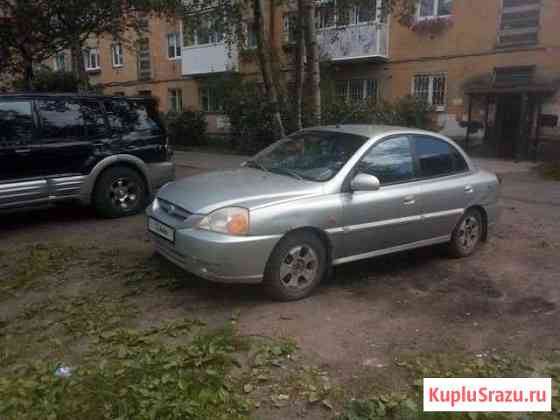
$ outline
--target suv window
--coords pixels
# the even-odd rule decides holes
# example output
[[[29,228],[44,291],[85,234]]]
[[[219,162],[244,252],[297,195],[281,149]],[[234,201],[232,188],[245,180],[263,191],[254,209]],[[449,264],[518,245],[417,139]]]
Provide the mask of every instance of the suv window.
[[[382,185],[407,181],[415,178],[414,167],[414,162],[408,137],[402,136],[388,139],[381,142],[374,146],[371,150],[367,152],[358,165],[358,171],[375,176],[379,179]]]
[[[86,127],[88,137],[94,139],[106,137],[108,133],[108,131],[105,120],[105,116],[103,111],[99,103],[95,101],[82,101],[82,112]]]
[[[30,101],[21,101],[12,101],[0,102],[0,148],[4,147],[24,145],[32,141],[33,127],[32,106]]]
[[[158,132],[162,131],[162,125],[154,106],[142,101],[108,100],[105,103],[105,107],[111,128],[115,131],[120,133],[127,134],[136,131],[144,131],[149,130]]]
[[[442,140],[426,136],[415,136],[415,149],[419,164],[422,177],[433,177],[449,175],[455,173],[455,159],[452,152],[452,146]]]
[[[84,127],[84,123],[79,102],[73,100],[61,99],[38,99],[37,103],[42,125],[42,140],[45,142],[53,142],[79,139],[85,136]]]

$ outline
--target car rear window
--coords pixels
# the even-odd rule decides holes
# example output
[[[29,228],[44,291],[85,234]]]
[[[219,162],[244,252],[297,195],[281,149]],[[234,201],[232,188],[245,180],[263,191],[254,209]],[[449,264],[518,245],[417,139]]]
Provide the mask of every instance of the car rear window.
[[[105,106],[110,124],[113,130],[124,133],[139,132],[144,132],[148,131],[153,134],[160,133],[163,131],[163,126],[159,117],[155,104],[148,101],[131,101],[115,99],[105,101]]]

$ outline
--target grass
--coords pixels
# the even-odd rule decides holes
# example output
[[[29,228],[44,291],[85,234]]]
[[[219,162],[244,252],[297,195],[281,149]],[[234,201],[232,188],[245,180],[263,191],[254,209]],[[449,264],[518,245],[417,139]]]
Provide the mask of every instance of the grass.
[[[437,354],[409,354],[395,360],[395,364],[408,378],[408,383],[413,384],[406,389],[396,392],[377,389],[371,390],[371,396],[357,399],[351,399],[344,404],[343,411],[335,420],[419,419],[426,420],[434,419],[451,420],[514,419],[543,419],[560,418],[560,397],[553,392],[553,413],[532,413],[529,417],[516,413],[423,413],[422,408],[422,382],[425,377],[451,378],[456,377],[553,377],[553,386],[558,387],[560,383],[560,355],[549,355],[545,360],[525,359],[509,354],[481,354],[476,356],[454,353],[441,353]]]
[[[0,417],[7,419],[82,418],[93,419],[244,419],[251,408],[241,393],[235,391],[235,382],[228,375],[235,363],[234,354],[247,348],[245,343],[229,328],[210,333],[196,334],[188,345],[173,345],[165,344],[153,338],[155,331],[122,330],[100,336],[99,341],[67,378],[61,378],[54,375],[58,362],[38,361],[12,368],[0,378]]]
[[[551,163],[543,163],[537,168],[542,177],[549,180],[560,181],[560,162],[553,162]]]
[[[275,381],[274,375],[268,375],[266,382],[253,376],[255,366],[266,369],[287,359],[295,350],[294,343],[284,340],[268,340],[264,342],[240,336],[235,331],[235,319],[218,328],[210,328],[200,321],[184,318],[162,320],[154,319],[147,324],[138,300],[139,295],[171,293],[178,286],[179,276],[173,269],[162,267],[152,258],[144,259],[132,251],[76,248],[57,243],[47,243],[7,252],[0,274],[9,273],[3,291],[10,290],[3,303],[14,308],[9,317],[0,321],[0,419],[163,419],[247,419],[258,404],[248,395],[246,385],[252,381],[262,383]],[[58,377],[54,372],[61,366],[70,367],[70,377]],[[77,260],[82,262],[81,270],[67,271]],[[33,294],[34,298],[25,305],[27,293]],[[79,276],[79,287],[73,282],[74,276]],[[242,364],[242,360],[252,360],[251,364]],[[69,281],[59,281],[66,276]]]
[[[12,295],[19,290],[24,290],[34,286],[42,278],[56,274],[60,272],[71,262],[76,259],[79,253],[78,248],[64,244],[39,244],[28,246],[23,249],[16,252],[6,253],[4,258],[7,262],[1,266],[6,272],[0,288],[0,296],[5,295]]]

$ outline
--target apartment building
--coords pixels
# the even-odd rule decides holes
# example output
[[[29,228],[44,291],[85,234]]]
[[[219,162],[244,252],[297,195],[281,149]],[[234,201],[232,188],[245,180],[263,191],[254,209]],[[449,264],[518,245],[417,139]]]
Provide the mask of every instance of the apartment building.
[[[411,93],[433,104],[435,119],[442,132],[464,143],[471,151],[506,158],[526,158],[541,155],[560,157],[560,130],[558,122],[560,111],[560,33],[555,26],[560,20],[560,2],[556,0],[418,0],[416,15],[405,26],[398,22],[396,15],[384,19],[381,13],[381,0],[369,0],[369,4],[339,13],[335,1],[322,1],[318,11],[318,39],[322,58],[333,63],[336,95],[348,101],[372,99],[392,101]],[[183,28],[181,22],[152,19],[145,22],[149,31],[145,38],[123,45],[107,37],[93,41],[86,53],[86,67],[92,82],[102,85],[107,94],[152,95],[159,98],[162,112],[191,108],[206,111],[210,133],[227,133],[227,120],[220,112],[220,99],[212,87],[212,78],[227,72],[239,72],[247,77],[260,78],[255,56],[246,53],[256,46],[254,34],[248,29],[247,44],[240,52],[237,46],[228,48],[222,34],[213,31],[211,24],[194,31]],[[271,42],[279,52],[286,84],[292,83],[294,31],[294,13],[289,7],[272,2],[265,21],[271,30]],[[58,56],[53,63],[55,69],[65,66],[64,60]],[[247,28],[251,27],[248,16]]]
[[[560,2],[554,0],[420,0],[411,26],[403,26],[393,17],[386,23],[379,24],[377,20],[360,26],[359,20],[354,20],[355,26],[344,30],[347,34],[327,46],[330,51],[338,49],[344,54],[331,54],[332,59],[339,62],[337,74],[341,95],[353,98],[375,91],[380,99],[393,100],[407,94],[413,94],[426,100],[433,105],[439,127],[443,133],[467,143],[471,151],[506,158],[525,158],[553,154],[560,157],[560,130],[558,124],[560,109],[560,33],[556,26],[560,20]],[[373,36],[366,37],[374,48],[365,54],[363,37],[352,32],[365,31],[364,26],[378,33],[381,41]]]
[[[187,98],[198,96],[196,83],[183,77],[182,66],[183,59],[182,54],[183,46],[181,24],[178,20],[171,20],[156,18],[147,18],[142,21],[143,29],[142,37],[131,31],[124,35],[122,40],[116,40],[109,36],[93,37],[88,41],[83,53],[85,66],[91,84],[102,88],[105,94],[133,96],[143,95],[157,97],[161,112],[178,111],[184,110]],[[56,70],[70,70],[71,60],[69,51],[52,58],[51,67]]]

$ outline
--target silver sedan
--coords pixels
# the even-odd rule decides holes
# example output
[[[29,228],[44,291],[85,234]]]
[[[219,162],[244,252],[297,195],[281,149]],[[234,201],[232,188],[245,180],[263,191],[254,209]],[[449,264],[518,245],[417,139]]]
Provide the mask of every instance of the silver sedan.
[[[294,300],[309,296],[333,266],[392,253],[446,242],[453,257],[470,256],[486,238],[498,215],[499,181],[495,175],[477,168],[463,151],[450,139],[432,132],[387,126],[345,125],[306,129],[273,144],[235,170],[206,173],[170,183],[163,187],[147,211],[148,228],[158,253],[189,272],[213,281],[248,283],[262,283],[273,297],[280,300]]]

